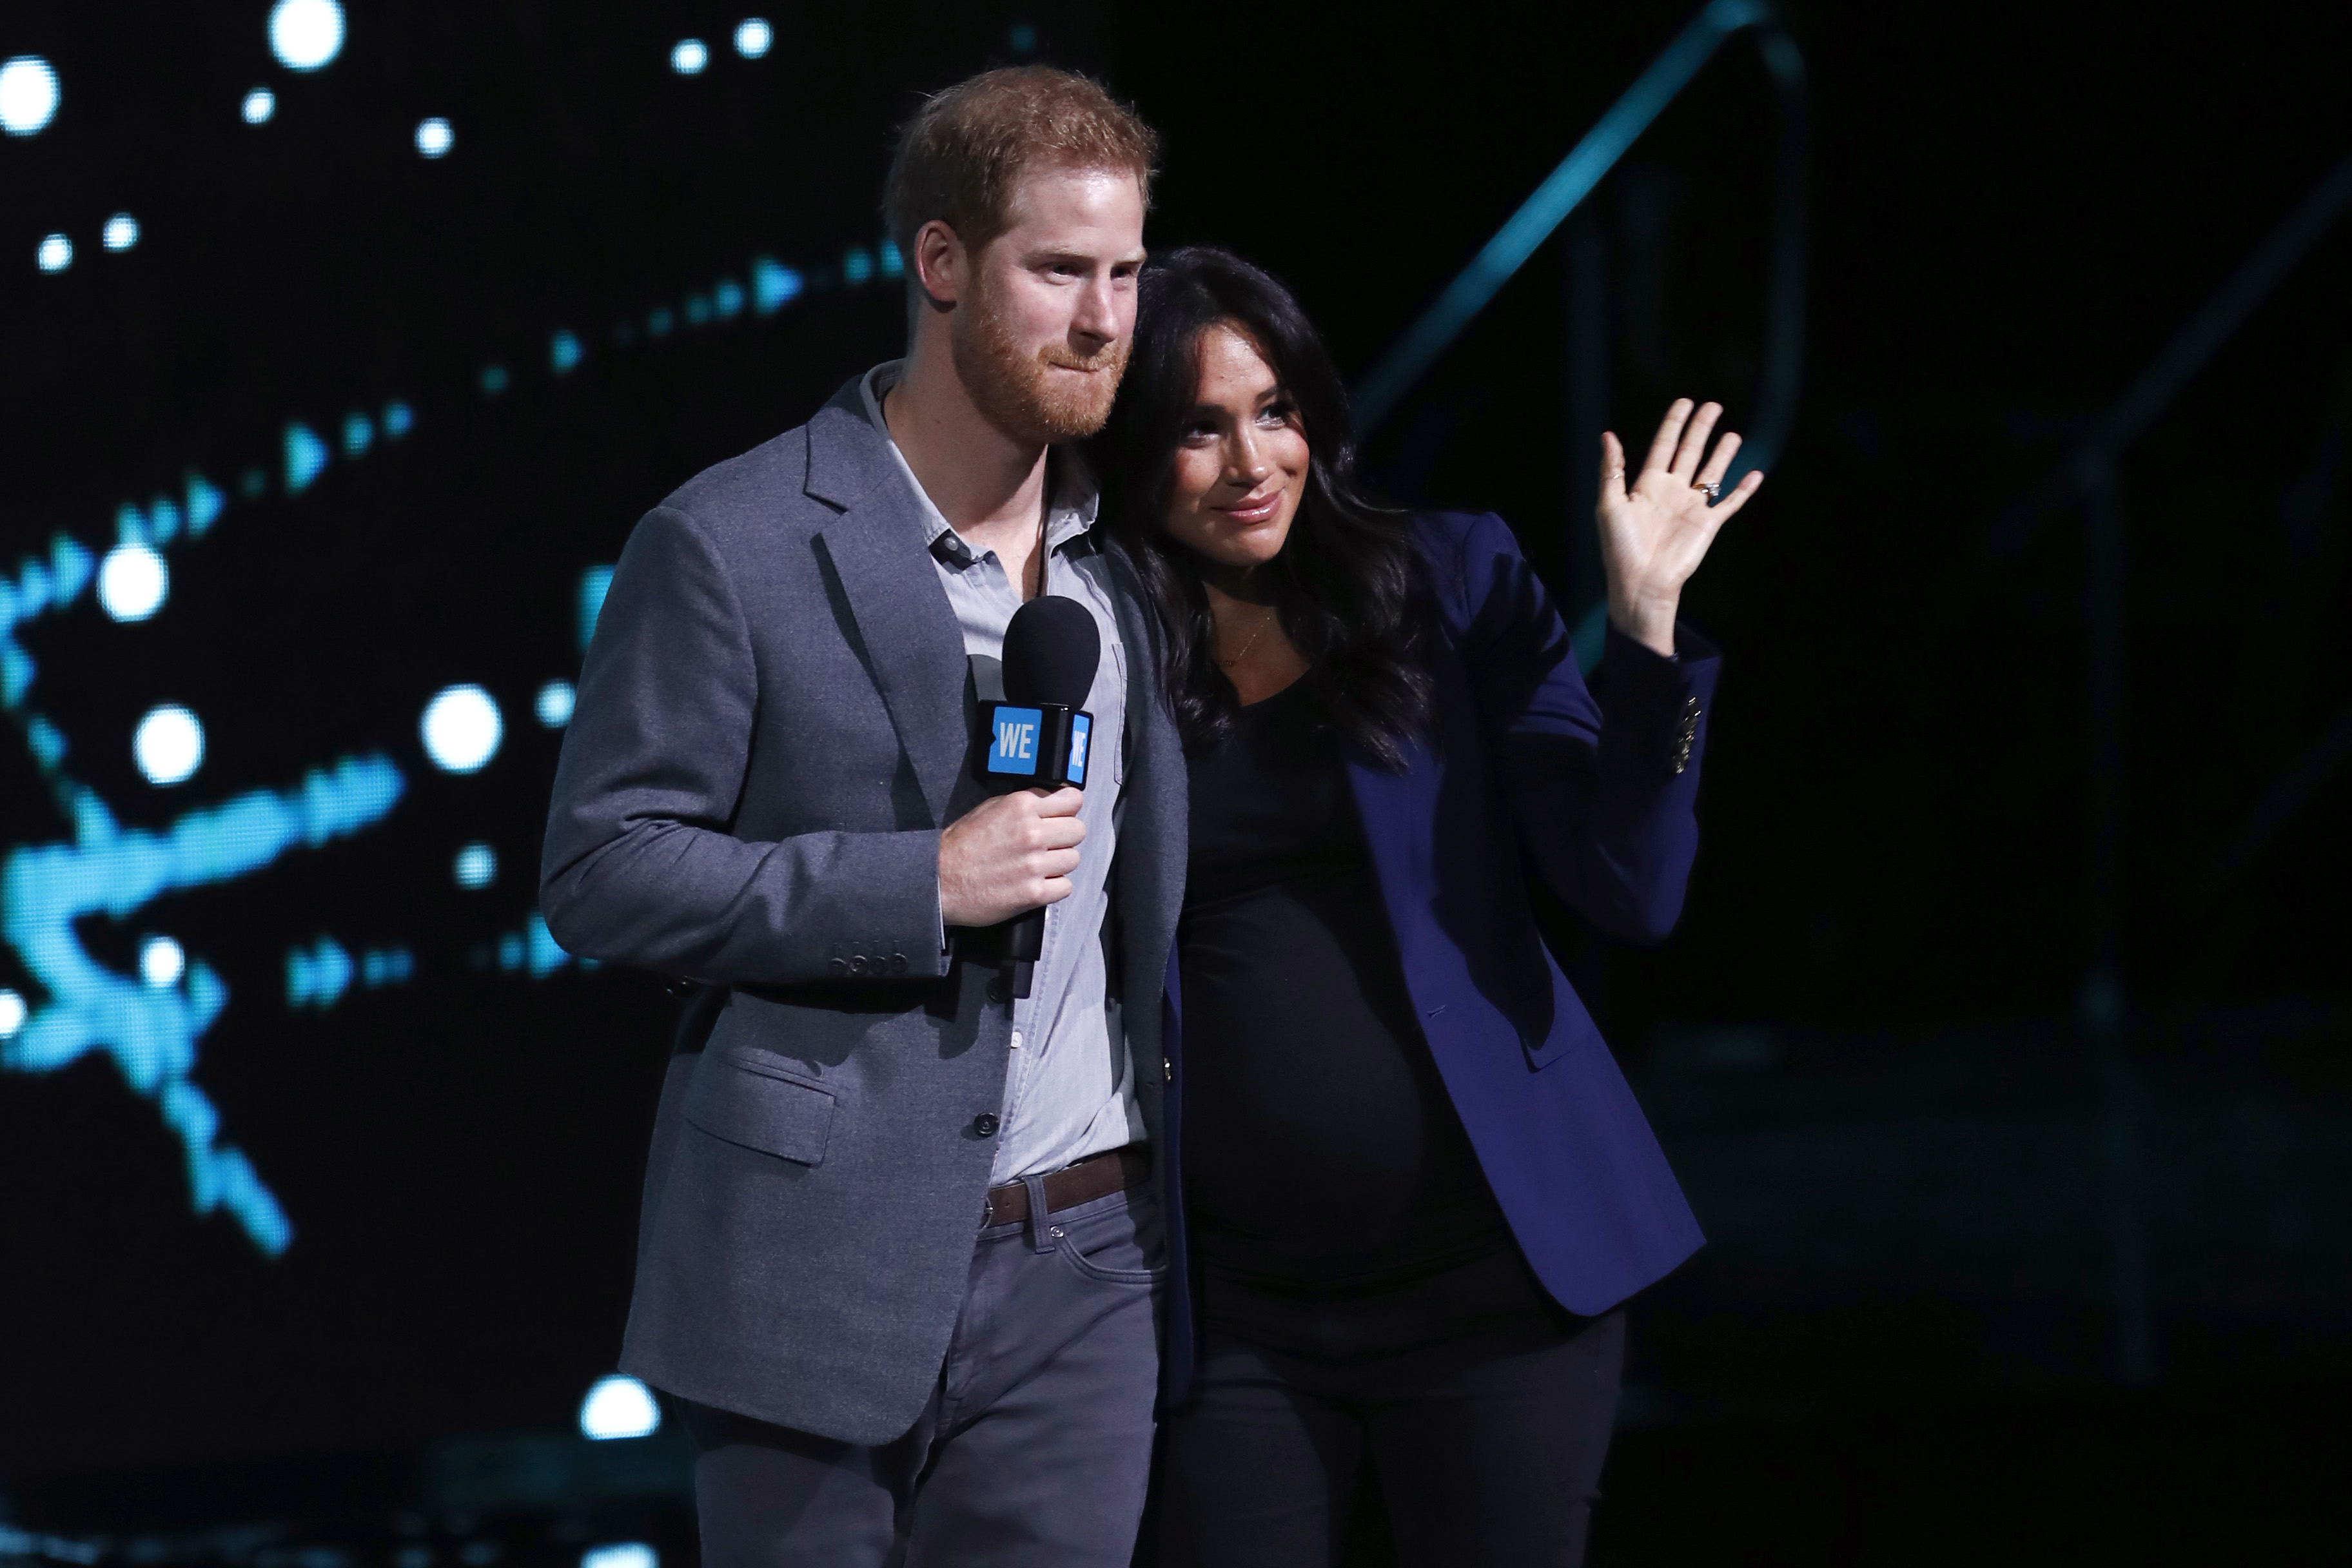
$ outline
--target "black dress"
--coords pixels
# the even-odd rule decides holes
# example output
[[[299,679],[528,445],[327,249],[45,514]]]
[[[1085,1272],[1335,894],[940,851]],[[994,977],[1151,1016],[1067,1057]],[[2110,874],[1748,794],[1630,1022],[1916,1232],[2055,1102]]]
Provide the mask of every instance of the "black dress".
[[[1410,1568],[1570,1568],[1579,1563],[1613,1415],[1623,1347],[1622,1314],[1577,1320],[1552,1302],[1520,1256],[1418,1026],[1347,773],[1345,749],[1307,680],[1244,710],[1227,741],[1190,758],[1190,880],[1178,937],[1182,976],[1186,1194],[1201,1291],[1201,1341],[1192,1395],[1165,1416],[1150,1542],[1159,1568],[1285,1568],[1334,1561],[1364,1465],[1376,1471],[1397,1559]]]
[[[1402,1286],[1486,1255],[1517,1251],[1418,1026],[1346,773],[1344,746],[1307,679],[1243,710],[1227,741],[1190,759],[1190,847],[1186,901],[1178,937],[1182,973],[1188,1210],[1211,1318],[1259,1295],[1357,1296]]]

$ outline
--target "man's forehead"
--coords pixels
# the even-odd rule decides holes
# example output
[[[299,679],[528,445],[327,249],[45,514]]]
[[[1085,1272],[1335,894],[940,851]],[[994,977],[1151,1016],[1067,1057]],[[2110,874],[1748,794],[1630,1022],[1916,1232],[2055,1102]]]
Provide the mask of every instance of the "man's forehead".
[[[1140,246],[1143,207],[1139,184],[1132,171],[1098,165],[1047,163],[1024,168],[1015,180],[1006,208],[1007,235],[1024,230],[1024,238],[1042,238],[1044,229],[1130,230],[1132,246]]]

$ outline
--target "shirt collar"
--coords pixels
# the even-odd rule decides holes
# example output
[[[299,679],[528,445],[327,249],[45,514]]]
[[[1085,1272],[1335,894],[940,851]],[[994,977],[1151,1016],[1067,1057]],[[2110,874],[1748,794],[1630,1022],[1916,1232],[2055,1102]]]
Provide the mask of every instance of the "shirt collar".
[[[1045,524],[1045,545],[1054,552],[1089,532],[1098,515],[1101,491],[1076,447],[1065,444],[1049,448],[1047,481],[1050,494]],[[882,408],[882,398],[903,375],[904,359],[886,362],[874,367],[860,380],[860,393],[869,421],[884,439],[922,510],[928,547],[961,566],[978,559],[933,503],[890,435]]]

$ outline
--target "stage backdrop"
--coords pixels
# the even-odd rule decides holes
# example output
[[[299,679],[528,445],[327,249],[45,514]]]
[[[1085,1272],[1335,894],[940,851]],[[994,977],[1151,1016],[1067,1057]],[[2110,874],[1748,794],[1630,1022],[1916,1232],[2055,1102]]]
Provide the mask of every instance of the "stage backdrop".
[[[655,979],[588,968],[552,943],[534,910],[540,834],[577,666],[610,567],[636,516],[692,473],[800,422],[846,376],[900,349],[902,268],[876,216],[891,132],[919,95],[990,64],[1034,58],[1098,68],[1102,25],[1083,5],[607,5],[241,0],[210,6],[21,0],[0,17],[0,1475],[408,1442],[446,1432],[562,1424],[617,1352],[643,1158],[673,1004]]]

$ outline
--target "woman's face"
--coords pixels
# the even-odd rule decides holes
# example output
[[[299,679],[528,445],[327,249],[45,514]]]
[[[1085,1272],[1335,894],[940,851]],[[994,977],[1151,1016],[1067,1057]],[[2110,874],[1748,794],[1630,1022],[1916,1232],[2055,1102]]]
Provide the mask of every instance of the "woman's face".
[[[1251,339],[1229,324],[1217,324],[1202,331],[1194,405],[1180,430],[1165,525],[1171,537],[1213,563],[1243,574],[1271,560],[1281,551],[1297,511],[1309,468],[1309,451],[1295,404]]]

